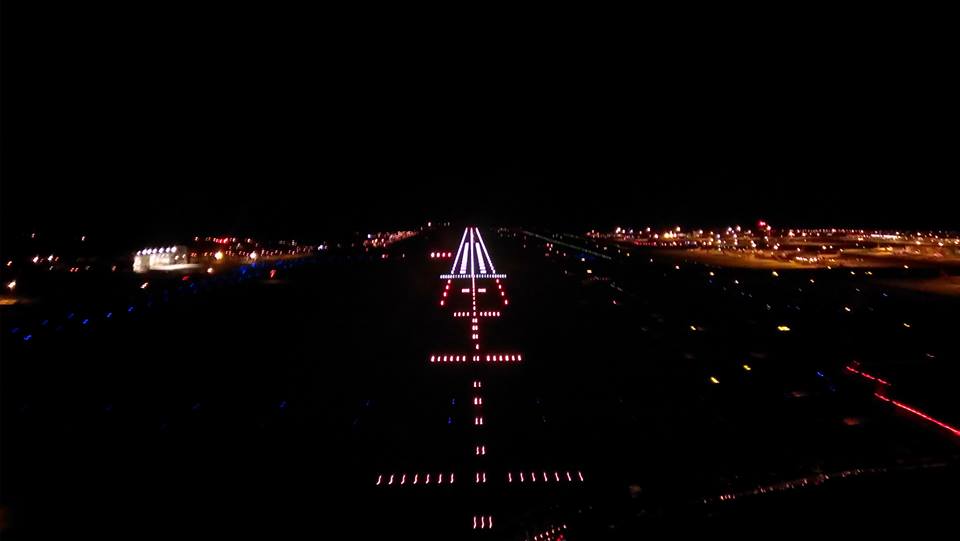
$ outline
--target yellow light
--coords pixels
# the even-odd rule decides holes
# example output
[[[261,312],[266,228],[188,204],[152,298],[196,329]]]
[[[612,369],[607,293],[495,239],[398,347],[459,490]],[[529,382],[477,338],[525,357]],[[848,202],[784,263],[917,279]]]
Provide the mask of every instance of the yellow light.
[[[217,251],[214,255],[215,259],[218,260],[222,260],[224,257],[224,255],[222,251]]]
[[[6,284],[7,288],[12,291],[13,290],[15,289],[16,285],[16,281],[14,280]]]
[[[588,274],[592,274],[592,270],[591,269],[587,269],[586,273]]]
[[[783,332],[788,332],[791,330],[789,326],[783,325],[779,325],[781,326],[777,326],[777,330]]]
[[[779,277],[779,273],[778,275],[777,271],[772,271],[772,276],[777,277]]]
[[[710,382],[714,384],[719,384],[719,380],[715,377],[711,376],[710,378]]]
[[[742,365],[745,371],[750,371],[752,370],[750,366],[746,364],[744,364]]]
[[[911,325],[908,323],[904,322],[903,325],[906,328],[911,328]]]
[[[254,251],[249,254],[250,259],[255,260],[256,260],[258,256],[257,252]]]
[[[208,267],[207,272],[209,274],[213,274],[214,270],[212,267]]]

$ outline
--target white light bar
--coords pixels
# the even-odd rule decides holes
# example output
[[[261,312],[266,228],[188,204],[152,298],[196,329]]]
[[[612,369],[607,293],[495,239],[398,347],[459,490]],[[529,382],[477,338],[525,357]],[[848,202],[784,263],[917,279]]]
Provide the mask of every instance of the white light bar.
[[[475,262],[473,246],[474,242],[473,229],[469,227],[469,231],[470,237],[469,244],[467,248],[469,254],[470,264],[470,273],[471,277],[475,276]]]
[[[482,249],[482,251],[486,258],[489,264],[491,272],[494,273],[496,272],[494,265],[483,240],[478,229],[476,229],[476,233]],[[481,271],[483,268],[481,264]]]
[[[197,269],[202,266],[198,264],[168,264],[166,265],[151,265],[150,270],[156,270],[171,271],[176,270]]]
[[[487,271],[486,266],[486,262],[482,252],[481,246],[480,246],[479,242],[475,242],[474,245],[475,252],[478,254],[478,261],[480,268],[480,272],[485,275]]]
[[[507,274],[478,274],[474,276],[477,279],[503,279],[507,278]],[[466,274],[441,274],[440,277],[442,279],[470,279],[472,275]]]
[[[461,240],[460,245],[458,249],[456,257],[451,268],[451,273],[457,273],[457,266],[460,261],[463,251],[467,234],[467,230],[465,228],[464,234]]]

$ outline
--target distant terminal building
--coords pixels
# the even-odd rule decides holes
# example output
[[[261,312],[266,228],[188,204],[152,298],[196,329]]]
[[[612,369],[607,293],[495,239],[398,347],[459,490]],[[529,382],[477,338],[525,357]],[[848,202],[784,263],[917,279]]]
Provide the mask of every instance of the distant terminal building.
[[[178,245],[173,246],[153,248],[146,248],[137,252],[134,256],[133,268],[134,272],[142,273],[150,271],[171,271],[192,269],[199,268],[199,264],[190,262],[188,251],[186,246]]]

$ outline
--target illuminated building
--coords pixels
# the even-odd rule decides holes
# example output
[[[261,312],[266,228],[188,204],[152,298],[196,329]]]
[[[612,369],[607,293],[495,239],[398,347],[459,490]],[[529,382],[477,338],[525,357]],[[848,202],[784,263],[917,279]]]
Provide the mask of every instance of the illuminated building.
[[[190,263],[188,252],[186,246],[178,245],[174,246],[155,248],[146,248],[137,252],[134,256],[133,267],[134,272],[141,273],[152,271],[172,271],[199,268],[199,265],[195,263]]]

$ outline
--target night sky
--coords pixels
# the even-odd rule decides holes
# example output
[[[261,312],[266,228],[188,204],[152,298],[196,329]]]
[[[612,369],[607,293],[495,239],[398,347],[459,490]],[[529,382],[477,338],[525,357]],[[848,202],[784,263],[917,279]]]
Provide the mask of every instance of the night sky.
[[[847,225],[957,228],[957,85],[951,73],[946,37],[935,30],[911,33],[839,22],[826,29],[788,31],[775,25],[749,37],[727,28],[698,42],[674,33],[651,35],[649,25],[586,34],[568,27],[544,37],[519,24],[507,36],[488,30],[467,36],[457,24],[436,35],[385,21],[348,25],[326,14],[117,5],[107,8],[74,7],[23,12],[4,6],[2,215],[4,240],[32,231],[96,234],[129,245],[197,233],[230,233],[315,239],[341,231],[415,227],[426,220],[548,226],[576,230],[624,225],[717,225],[765,219],[777,225]]]

